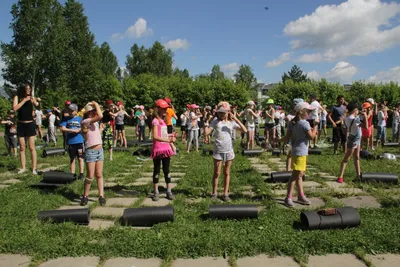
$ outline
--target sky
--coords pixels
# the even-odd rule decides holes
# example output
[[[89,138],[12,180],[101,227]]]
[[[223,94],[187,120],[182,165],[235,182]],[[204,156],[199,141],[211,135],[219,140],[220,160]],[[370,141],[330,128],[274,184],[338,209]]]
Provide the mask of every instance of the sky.
[[[108,42],[118,59],[120,66],[124,66],[131,47],[134,43],[150,47],[155,41],[159,41],[174,52],[174,65],[182,69],[188,69],[191,75],[209,73],[214,64],[219,64],[226,75],[230,77],[236,72],[241,64],[250,65],[258,81],[268,83],[279,82],[283,73],[288,71],[295,64],[299,65],[308,76],[315,79],[325,78],[333,82],[349,83],[359,80],[374,82],[400,81],[400,0],[393,1],[373,0],[281,0],[277,1],[207,0],[198,1],[176,0],[165,1],[99,0],[81,0],[92,31],[95,35],[97,44]],[[11,6],[17,0],[0,0],[0,42],[10,42],[12,35],[9,25],[12,18],[10,14]],[[4,62],[0,60],[0,69],[4,66]]]

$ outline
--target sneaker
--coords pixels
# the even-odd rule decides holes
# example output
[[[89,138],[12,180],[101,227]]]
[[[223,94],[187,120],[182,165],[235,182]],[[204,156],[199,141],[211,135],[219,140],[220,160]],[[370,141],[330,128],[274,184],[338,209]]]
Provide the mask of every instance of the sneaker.
[[[167,192],[166,194],[166,198],[169,200],[174,200],[174,194],[173,196],[172,192]]]
[[[231,198],[228,196],[223,196],[222,200],[225,202],[231,202]]]
[[[375,148],[373,147],[371,147],[372,151],[375,151]]]
[[[159,199],[159,193],[154,193],[153,197],[152,198],[153,201],[158,201]]]
[[[79,180],[84,180],[84,175],[82,174],[79,175]]]
[[[287,207],[293,207],[294,205],[293,200],[290,198],[285,198],[285,202],[284,202]]]
[[[87,196],[83,196],[81,199],[80,205],[82,206],[86,206],[88,204],[88,200],[89,201]]]
[[[312,203],[304,196],[300,197],[299,195],[297,202],[300,204],[305,205],[309,205]]]
[[[344,181],[345,180],[341,177],[340,176],[337,180],[338,183],[343,183]]]
[[[210,197],[212,201],[217,201],[218,199],[217,194],[211,194],[211,197]]]
[[[100,196],[98,200],[99,200],[99,202],[100,206],[104,206],[106,203],[106,199],[102,196]]]
[[[38,175],[37,169],[36,169],[32,171],[33,176],[34,175]]]
[[[26,172],[26,169],[20,169],[18,172],[18,174],[22,174],[22,173]]]

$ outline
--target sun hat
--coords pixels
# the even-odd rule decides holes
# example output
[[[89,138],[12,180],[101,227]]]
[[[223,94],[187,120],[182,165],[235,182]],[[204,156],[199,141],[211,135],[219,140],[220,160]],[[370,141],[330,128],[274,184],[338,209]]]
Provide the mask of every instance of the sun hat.
[[[206,106],[205,109],[207,110],[211,110],[212,109],[211,106]]]
[[[222,101],[218,103],[218,108],[223,107],[226,111],[230,111],[231,106],[230,105],[227,101]]]
[[[296,105],[302,102],[303,102],[305,101],[301,98],[297,98],[293,99],[293,104]]]
[[[306,102],[301,102],[297,104],[294,109],[297,113],[298,112],[304,109],[311,110],[315,110],[315,107]]]
[[[70,104],[68,107],[69,110],[74,111],[78,111],[78,106],[75,104]]]
[[[362,108],[365,109],[372,107],[372,104],[369,102],[365,102],[362,104]]]
[[[166,108],[169,107],[168,103],[163,99],[159,99],[155,101],[155,106],[162,108]],[[140,107],[139,105],[138,107]]]
[[[88,102],[84,108],[85,111],[83,112],[86,113],[94,110],[94,107],[90,101],[89,104]]]
[[[373,98],[367,98],[369,99],[365,100],[373,105],[375,104],[375,102]]]
[[[274,100],[270,98],[269,98],[266,103],[267,104],[274,104]]]
[[[133,108],[137,109],[141,106],[137,105],[134,105],[136,106]]]
[[[254,101],[250,100],[251,101],[248,101],[247,105],[255,105]]]

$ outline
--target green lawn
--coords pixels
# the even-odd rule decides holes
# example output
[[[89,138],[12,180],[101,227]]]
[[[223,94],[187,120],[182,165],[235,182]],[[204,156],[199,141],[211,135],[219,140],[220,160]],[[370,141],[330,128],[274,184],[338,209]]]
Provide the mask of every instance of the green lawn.
[[[288,210],[274,202],[270,184],[265,183],[260,174],[251,167],[249,160],[240,154],[241,149],[237,140],[236,147],[236,158],[233,163],[231,189],[233,203],[255,203],[265,207],[257,220],[213,220],[204,218],[210,204],[208,196],[211,191],[211,181],[213,165],[211,156],[202,156],[200,152],[187,154],[182,144],[178,145],[181,152],[172,161],[172,171],[180,171],[173,165],[177,163],[188,166],[185,177],[179,181],[173,206],[175,210],[175,222],[158,224],[149,230],[137,230],[119,225],[100,231],[91,230],[84,226],[78,226],[71,223],[59,224],[42,223],[35,218],[40,210],[56,209],[81,195],[83,185],[82,181],[46,192],[28,187],[42,178],[28,174],[20,177],[23,182],[0,191],[0,253],[18,253],[30,255],[38,262],[46,259],[65,256],[95,255],[105,259],[112,257],[136,257],[140,258],[157,257],[165,260],[165,266],[174,258],[209,256],[231,256],[234,265],[235,258],[263,253],[274,255],[287,255],[295,257],[299,262],[306,262],[309,254],[342,253],[355,253],[361,257],[363,253],[400,253],[400,206],[394,190],[400,188],[396,185],[368,184],[354,183],[379,199],[385,206],[381,209],[360,209],[362,222],[359,228],[340,230],[306,231],[296,230],[292,225],[299,220],[300,210]],[[105,179],[116,176],[140,161],[128,153],[114,153],[114,161],[105,160],[104,175]],[[337,175],[342,156],[333,156],[330,148],[321,156],[309,156],[309,163],[325,172]],[[376,171],[400,173],[400,162],[384,161],[362,161],[362,171]],[[134,207],[151,192],[151,184],[137,187],[120,186],[106,191],[106,199],[115,196],[117,191],[123,191],[139,197]],[[19,166],[17,160],[1,155],[0,173]],[[68,156],[60,157],[38,158],[38,163],[48,163],[52,166],[68,163]],[[152,161],[145,161],[143,167],[125,180],[124,184],[130,183],[140,176],[140,172],[152,171]],[[327,201],[326,207],[336,205],[331,197],[346,197],[329,193],[313,193]],[[348,167],[345,178],[350,184],[355,177],[352,162]],[[250,198],[241,194],[249,184],[257,196]],[[202,202],[195,204],[188,204],[185,199],[203,197]],[[321,182],[321,178],[316,175],[308,175],[309,179]],[[263,161],[268,162],[269,154],[260,156]],[[393,189],[392,193],[383,189]],[[97,188],[94,182],[92,189]],[[3,152],[4,143],[0,147]],[[8,178],[0,177],[2,181]],[[67,165],[63,170],[68,171]]]

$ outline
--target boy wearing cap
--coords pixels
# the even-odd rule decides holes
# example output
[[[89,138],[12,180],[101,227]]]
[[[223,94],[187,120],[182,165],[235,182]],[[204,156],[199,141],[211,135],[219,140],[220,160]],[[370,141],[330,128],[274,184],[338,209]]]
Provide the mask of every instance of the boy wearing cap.
[[[76,104],[70,104],[68,107],[69,115],[68,120],[65,120],[60,123],[61,130],[63,133],[67,133],[67,137],[68,153],[70,157],[70,170],[74,175],[76,179],[75,168],[75,158],[78,158],[79,164],[79,170],[80,172],[79,179],[84,179],[84,142],[83,138],[81,134],[81,126],[82,118],[78,116],[77,117],[78,107]]]
[[[9,110],[7,114],[8,116],[4,118],[5,119],[0,122],[5,125],[5,131],[4,135],[6,148],[8,153],[7,156],[11,156],[11,148],[13,151],[14,157],[17,157],[17,128],[16,130],[17,121],[15,115],[15,111],[13,110]]]

